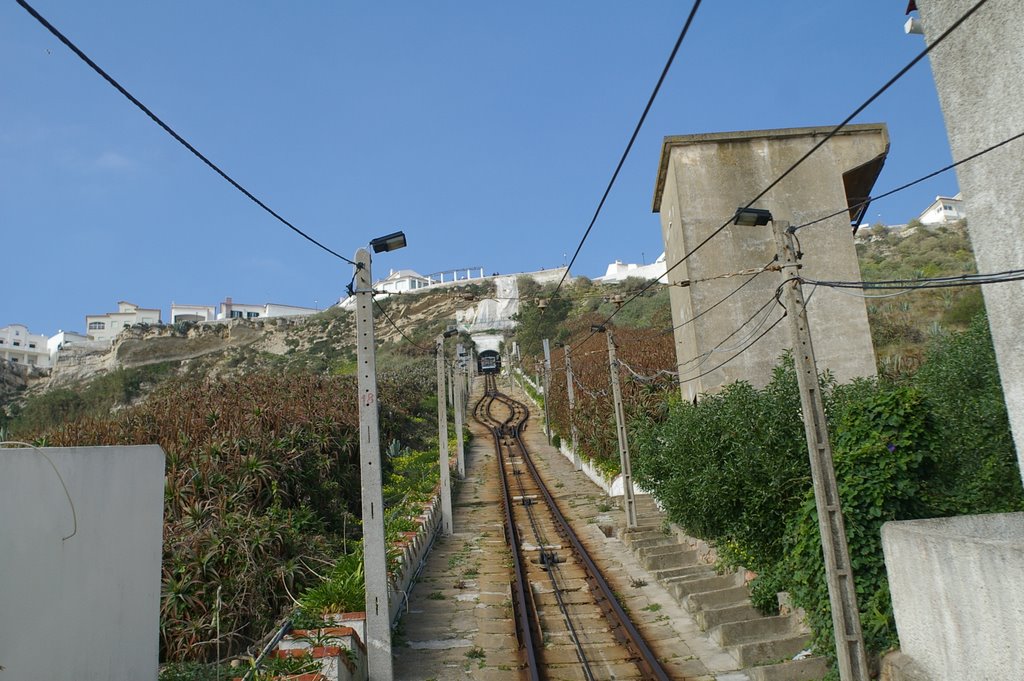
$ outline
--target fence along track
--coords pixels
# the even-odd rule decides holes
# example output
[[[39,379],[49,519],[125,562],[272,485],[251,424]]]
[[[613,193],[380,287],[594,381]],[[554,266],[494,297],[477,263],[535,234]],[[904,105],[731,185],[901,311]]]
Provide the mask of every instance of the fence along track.
[[[495,376],[486,375],[484,396],[475,404],[474,417],[491,431],[498,457],[502,496],[505,509],[505,537],[511,548],[515,578],[512,587],[517,633],[525,658],[528,679],[568,678],[581,679],[630,678],[666,681],[670,678],[619,604],[610,587],[561,512],[537,470],[520,436],[530,413],[525,405],[497,392]]]

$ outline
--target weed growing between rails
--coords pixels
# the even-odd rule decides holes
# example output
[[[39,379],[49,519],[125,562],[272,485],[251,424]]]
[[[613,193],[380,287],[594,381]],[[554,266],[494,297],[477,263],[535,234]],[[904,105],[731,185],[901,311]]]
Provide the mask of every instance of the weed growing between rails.
[[[881,546],[880,527],[886,521],[1024,509],[1024,498],[986,319],[978,317],[967,332],[942,337],[933,344],[919,373],[902,381],[864,380],[839,386],[822,377],[836,468],[867,647],[878,654],[897,643]],[[666,418],[633,423],[634,469],[639,482],[654,492],[673,520],[693,535],[714,543],[725,566],[744,566],[759,573],[751,588],[757,605],[767,610],[775,607],[777,591],[789,591],[796,605],[806,610],[818,653],[832,654],[833,634],[797,387],[791,361],[782,361],[765,389],[736,382],[694,404],[673,400]]]

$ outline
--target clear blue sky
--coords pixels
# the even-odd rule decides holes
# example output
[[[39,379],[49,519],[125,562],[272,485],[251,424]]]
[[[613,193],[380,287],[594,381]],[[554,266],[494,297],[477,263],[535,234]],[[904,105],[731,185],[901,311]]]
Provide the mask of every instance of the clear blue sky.
[[[503,273],[557,266],[575,249],[686,17],[690,2],[296,2],[206,1],[154,2],[35,0],[36,8],[149,107],[275,210],[337,251],[349,256],[370,238],[401,228],[408,234],[409,248],[375,258],[375,275],[407,266],[425,273],[468,264]],[[84,329],[84,315],[114,310],[118,299],[162,309],[166,321],[171,302],[214,305],[228,295],[238,302],[325,306],[342,296],[352,268],[307,243],[265,214],[171,139],[45,31],[12,0],[0,4],[0,215],[4,247],[0,324],[25,323],[36,333]],[[903,34],[905,0],[867,0],[853,4],[802,0],[705,2],[574,272],[597,277],[611,260],[650,261],[664,249],[651,199],[662,137],[716,131],[836,124],[924,46],[922,37]],[[927,59],[855,122],[887,122],[893,145],[876,194],[952,160]],[[916,216],[937,195],[957,191],[953,173],[871,206],[869,220],[898,224]]]

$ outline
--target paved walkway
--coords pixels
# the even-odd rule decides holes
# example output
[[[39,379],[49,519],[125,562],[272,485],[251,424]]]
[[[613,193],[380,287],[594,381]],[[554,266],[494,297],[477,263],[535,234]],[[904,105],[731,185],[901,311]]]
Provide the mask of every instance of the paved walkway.
[[[419,583],[411,593],[409,614],[404,615],[395,648],[397,680],[418,681],[474,678],[488,680],[519,679],[514,624],[511,616],[509,556],[503,537],[496,464],[491,439],[485,430],[470,418],[474,438],[467,456],[467,476],[455,495],[454,536],[437,540]],[[543,414],[533,414],[523,437],[556,500],[618,596],[674,679],[692,681],[744,681],[749,677],[738,669],[735,659],[708,639],[689,615],[636,559],[620,539],[601,530],[621,527],[625,521],[617,499],[612,500],[555,449],[549,446],[540,428]],[[481,385],[477,386],[472,401],[479,398]],[[521,392],[515,398],[529,402]]]

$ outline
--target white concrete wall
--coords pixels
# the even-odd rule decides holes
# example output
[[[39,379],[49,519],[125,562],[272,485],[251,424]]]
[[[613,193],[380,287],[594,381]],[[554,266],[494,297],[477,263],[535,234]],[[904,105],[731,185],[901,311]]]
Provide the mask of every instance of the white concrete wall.
[[[929,55],[954,159],[961,159],[1024,131],[1024,107],[1017,106],[1024,83],[1024,41],[1024,15],[1018,2],[986,3]],[[957,175],[969,217],[969,230],[979,272],[988,273],[1024,268],[1024,240],[1020,239],[1024,218],[1018,208],[1024,198],[1024,168],[1021,139],[957,168]],[[1024,282],[1018,281],[982,287],[1019,463],[1024,463],[1024,338]],[[919,0],[918,4],[927,40],[931,42],[976,3],[971,0]]]
[[[24,449],[0,449],[0,667],[0,679],[14,681],[45,679],[49,681],[151,681],[157,678],[161,576],[164,452],[156,445],[143,446]]]
[[[889,583],[902,652],[926,672],[930,681],[1003,681],[1024,678],[1024,589],[1024,512],[885,523],[881,531]]]

